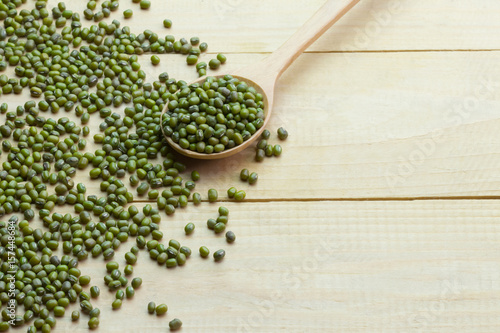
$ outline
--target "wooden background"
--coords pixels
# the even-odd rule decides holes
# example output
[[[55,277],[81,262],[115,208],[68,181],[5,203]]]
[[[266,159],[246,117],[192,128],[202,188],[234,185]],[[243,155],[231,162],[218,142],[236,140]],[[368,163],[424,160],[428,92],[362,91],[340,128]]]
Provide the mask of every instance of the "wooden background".
[[[135,273],[145,281],[133,301],[125,301],[120,311],[111,311],[112,294],[107,292],[101,280],[105,273],[101,260],[90,260],[80,266],[102,290],[101,298],[93,303],[102,309],[100,332],[167,332],[169,321],[176,317],[184,321],[182,332],[500,332],[500,60],[500,1],[491,0],[363,0],[294,63],[279,81],[270,130],[283,126],[290,132],[282,157],[255,163],[251,149],[226,160],[207,162],[188,161],[189,168],[199,170],[203,177],[196,189],[206,197],[206,189],[214,186],[222,195],[231,185],[248,191],[245,203],[221,203],[230,209],[229,228],[237,234],[237,241],[230,246],[205,228],[206,219],[215,216],[219,204],[192,206],[162,220],[161,227],[166,239],[175,238],[195,250],[205,244],[212,250],[226,248],[226,259],[218,265],[195,254],[184,267],[171,270],[158,267],[141,252]],[[276,49],[323,4],[325,0],[170,0],[153,0],[150,11],[141,11],[137,4],[123,0],[117,18],[126,8],[134,8],[134,17],[126,22],[135,33],[147,28],[162,34],[174,34],[176,38],[198,36],[209,44],[208,60],[220,51],[228,55],[228,63],[218,71],[227,71],[257,61]],[[163,55],[160,67],[173,77],[189,81],[197,78],[194,70],[184,65],[184,56]],[[87,331],[86,319],[74,325],[67,316],[58,321],[56,332]],[[152,317],[146,313],[147,302],[168,303],[169,311],[165,318]],[[237,175],[243,167],[259,173],[258,185],[250,186],[240,182]],[[159,73],[146,55],[140,60],[151,79]],[[198,226],[193,236],[183,236],[183,225],[192,221]],[[87,1],[66,2],[72,10],[84,9]],[[24,98],[2,96],[2,101],[22,103]],[[172,30],[162,28],[163,18],[173,19]],[[90,183],[87,176],[80,178],[96,192],[99,183]],[[127,246],[123,246],[116,258],[122,264]]]

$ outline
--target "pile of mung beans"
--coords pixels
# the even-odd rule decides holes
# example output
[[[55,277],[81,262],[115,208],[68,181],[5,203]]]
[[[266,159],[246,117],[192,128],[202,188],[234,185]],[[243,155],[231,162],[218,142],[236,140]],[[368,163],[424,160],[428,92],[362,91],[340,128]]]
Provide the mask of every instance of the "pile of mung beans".
[[[264,106],[263,95],[257,92],[255,88],[229,75],[219,78],[207,77],[202,84],[195,83],[178,91],[170,97],[167,111],[163,118],[162,126],[165,134],[182,148],[205,154],[218,153],[242,144],[246,141],[264,125]]]
[[[91,257],[106,260],[104,281],[109,291],[116,294],[111,309],[118,310],[125,298],[132,299],[142,283],[140,276],[132,278],[139,251],[147,251],[151,259],[168,268],[184,265],[192,254],[191,249],[174,239],[164,242],[159,226],[163,214],[172,215],[177,209],[202,202],[202,195],[194,191],[201,174],[193,170],[189,179],[182,178],[188,167],[177,160],[162,134],[162,129],[184,148],[207,153],[217,152],[241,144],[263,125],[262,96],[251,87],[229,76],[218,79],[208,77],[202,85],[192,85],[173,79],[165,72],[149,83],[137,59],[141,54],[149,53],[153,64],[159,64],[158,54],[175,53],[185,54],[187,65],[195,65],[200,76],[226,62],[226,57],[221,54],[207,64],[197,59],[209,47],[197,37],[176,39],[171,35],[160,36],[149,30],[136,34],[116,20],[108,23],[104,20],[120,7],[118,0],[104,1],[98,11],[96,1],[89,0],[82,16],[88,23],[82,22],[79,13],[69,10],[63,2],[49,9],[46,1],[0,0],[0,96],[28,91],[32,98],[15,107],[0,103],[0,113],[6,117],[1,126],[0,213],[7,221],[0,223],[0,297],[1,307],[0,332],[26,324],[28,332],[50,332],[71,304],[78,303],[80,308],[71,313],[71,320],[78,321],[84,313],[90,330],[99,327],[100,310],[90,301],[99,297],[101,291],[77,266]],[[226,231],[229,213],[227,208],[219,207],[219,217],[207,220],[207,226],[217,234],[225,233],[227,244],[237,239],[233,231]],[[266,130],[257,148],[257,158],[281,154],[281,146],[266,144],[270,133]],[[101,195],[89,194],[84,183],[74,183],[76,174],[83,180],[83,173],[100,185]],[[128,242],[134,243],[124,257],[126,264],[122,269],[114,259],[115,251]],[[168,305],[151,302],[143,309],[160,316],[167,313]],[[247,194],[233,187],[227,191],[227,196],[241,202]],[[91,130],[99,133],[90,138],[89,121],[91,117],[102,119],[99,127]],[[255,184],[258,175],[241,171],[241,179]],[[146,197],[150,202],[140,209],[133,203],[136,197]],[[218,201],[218,191],[210,189],[207,196],[209,203]],[[183,323],[177,317],[168,323],[171,330],[179,329]],[[222,249],[213,252],[214,261],[221,261],[227,253]],[[132,1],[146,11],[151,5],[150,0]],[[92,140],[99,148],[93,152],[88,151],[87,140]],[[201,257],[209,257],[210,250],[202,245],[199,250]],[[170,99],[164,124],[160,124],[161,113]],[[189,222],[185,227],[186,236],[193,233],[195,225]],[[63,206],[72,206],[73,213],[58,213]],[[132,18],[132,8],[123,11],[124,19]],[[288,134],[281,128],[277,136],[284,140]],[[172,26],[172,21],[165,19],[162,24],[168,29]],[[36,219],[41,220],[41,227],[33,227]],[[162,163],[151,162],[161,156]],[[113,112],[119,107],[123,112]]]

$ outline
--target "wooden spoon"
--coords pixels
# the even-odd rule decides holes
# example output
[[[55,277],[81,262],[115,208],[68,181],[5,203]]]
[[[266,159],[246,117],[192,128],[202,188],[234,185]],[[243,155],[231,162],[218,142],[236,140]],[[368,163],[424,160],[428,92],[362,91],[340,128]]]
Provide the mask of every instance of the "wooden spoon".
[[[169,137],[165,136],[170,146],[174,148],[177,152],[189,157],[199,159],[218,159],[228,157],[237,153],[246,148],[260,136],[269,120],[271,115],[273,103],[275,86],[278,79],[287,68],[297,59],[299,55],[361,0],[328,0],[290,39],[268,57],[259,62],[235,71],[232,76],[253,86],[257,91],[263,95],[265,118],[263,126],[246,141],[242,144],[218,153],[207,154],[197,152],[182,148]],[[191,83],[203,83],[207,77],[202,77]],[[165,106],[161,119],[161,125],[163,122],[163,114],[168,110]],[[215,78],[223,77],[225,75],[219,75]]]

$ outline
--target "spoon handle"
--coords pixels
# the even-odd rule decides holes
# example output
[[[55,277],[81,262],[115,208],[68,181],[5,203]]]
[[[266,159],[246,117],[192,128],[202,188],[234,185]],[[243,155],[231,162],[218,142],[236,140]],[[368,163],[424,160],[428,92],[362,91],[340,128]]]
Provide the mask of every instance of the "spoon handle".
[[[253,66],[246,67],[244,72],[256,77],[266,78],[269,80],[273,80],[272,85],[281,75],[298,57],[305,50],[335,23],[361,0],[328,0],[306,23],[285,42],[282,46],[261,62]]]

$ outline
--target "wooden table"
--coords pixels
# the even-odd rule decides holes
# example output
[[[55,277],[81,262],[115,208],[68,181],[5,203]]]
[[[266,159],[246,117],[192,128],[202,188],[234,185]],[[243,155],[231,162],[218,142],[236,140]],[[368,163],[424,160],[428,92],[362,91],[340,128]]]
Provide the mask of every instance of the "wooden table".
[[[134,273],[145,281],[133,301],[125,301],[120,311],[111,311],[112,294],[104,288],[102,260],[89,260],[80,266],[104,292],[94,304],[102,309],[100,332],[167,332],[169,321],[176,317],[184,321],[182,332],[500,332],[500,324],[500,46],[500,2],[492,0],[363,0],[304,54],[280,79],[269,129],[274,133],[282,125],[290,132],[282,157],[254,163],[252,148],[227,160],[207,162],[188,161],[189,170],[198,169],[203,177],[196,189],[205,196],[209,186],[219,190],[221,203],[191,206],[160,222],[166,239],[175,238],[196,251],[203,244],[213,251],[224,247],[228,253],[222,263],[204,260],[195,253],[184,267],[171,270],[159,267],[141,251]],[[202,58],[207,61],[220,51],[228,56],[228,62],[220,71],[229,71],[263,58],[278,47],[323,4],[325,0],[210,0],[155,0],[149,11],[142,11],[129,1],[122,1],[116,17],[123,21],[121,11],[133,7],[135,16],[126,22],[135,33],[149,28],[160,34],[173,34],[178,38],[196,36],[209,43],[209,53]],[[196,71],[184,65],[185,58],[177,55],[163,55],[160,70],[152,66],[147,55],[140,59],[150,79],[165,69],[174,79],[194,80]],[[237,234],[237,241],[231,245],[205,228],[206,219],[216,216],[219,204],[230,208],[229,228]],[[57,322],[58,332],[87,332],[86,319],[74,325],[67,316]],[[248,191],[245,203],[226,202],[225,191],[232,185]],[[167,316],[162,318],[148,315],[145,307],[150,300],[170,306]],[[239,182],[238,173],[245,167],[260,174],[258,184],[252,186]],[[198,227],[192,236],[185,237],[182,226],[191,221]],[[66,2],[74,10],[84,10],[87,1]],[[98,186],[86,176],[79,178],[98,194]],[[123,265],[128,246],[122,246],[116,258]],[[171,18],[175,24],[168,32],[162,25],[163,18]],[[11,96],[5,100],[21,102],[20,98]],[[92,126],[96,134],[98,118]]]

